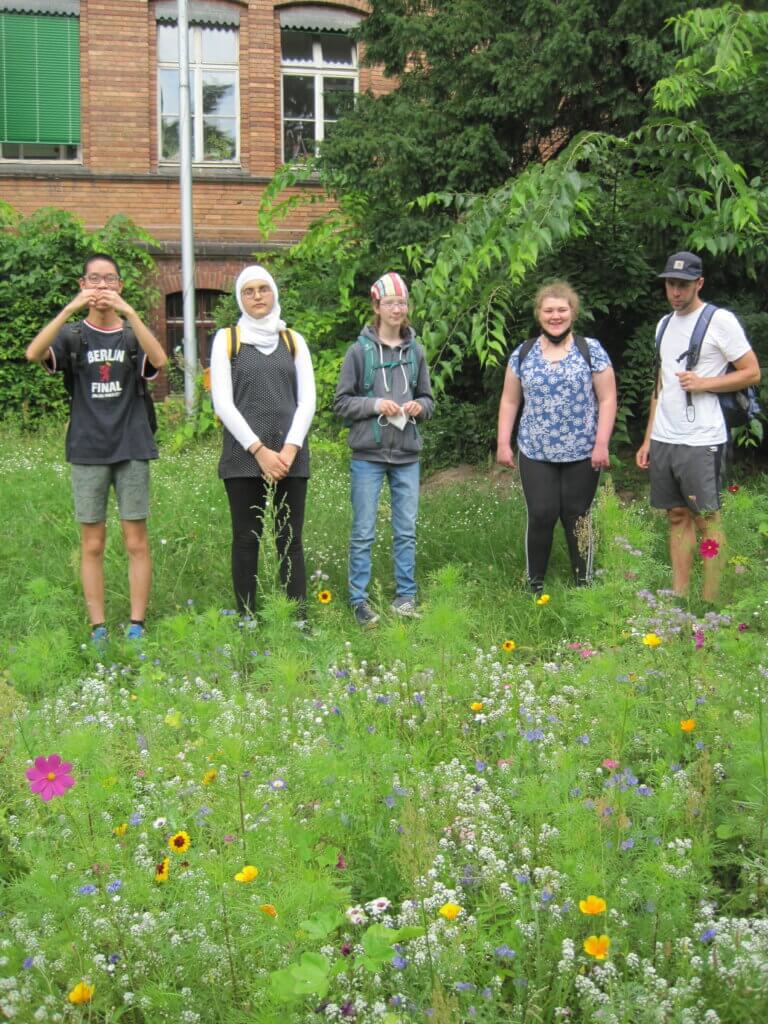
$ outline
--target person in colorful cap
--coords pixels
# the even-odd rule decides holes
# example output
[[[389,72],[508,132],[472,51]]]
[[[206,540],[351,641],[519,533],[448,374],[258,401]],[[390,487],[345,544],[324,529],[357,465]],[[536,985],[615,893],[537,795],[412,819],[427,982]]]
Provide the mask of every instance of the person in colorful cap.
[[[272,498],[280,579],[290,599],[295,600],[299,625],[306,624],[306,578],[302,536],[310,465],[307,437],[317,404],[311,356],[303,336],[287,328],[282,318],[277,285],[264,266],[246,266],[236,280],[235,295],[242,314],[236,327],[219,330],[214,338],[211,357],[211,384],[213,405],[224,426],[222,452],[218,469],[229,500],[232,528],[231,567],[237,610],[247,616],[255,613],[258,559],[267,501]]]
[[[432,417],[433,400],[427,361],[408,318],[409,305],[407,284],[398,273],[388,272],[370,288],[374,317],[347,351],[336,390],[333,410],[349,424],[348,442],[352,453],[350,467],[353,520],[349,552],[349,597],[357,623],[364,628],[374,627],[380,618],[369,603],[371,563],[379,499],[385,477],[390,487],[395,585],[396,593],[390,609],[399,616],[410,617],[416,615],[416,520],[418,511],[421,439],[417,424]]]
[[[737,318],[728,309],[714,309],[702,340],[700,355],[693,369],[686,369],[686,360],[698,320],[706,310],[700,295],[704,282],[701,257],[685,250],[670,255],[661,274],[672,313],[657,325],[658,374],[643,442],[636,454],[637,467],[650,470],[651,506],[667,511],[673,591],[681,597],[688,594],[698,530],[715,555],[704,559],[703,599],[714,603],[718,593],[724,537],[719,516],[721,480],[729,433],[717,394],[739,390],[760,381],[760,366]]]

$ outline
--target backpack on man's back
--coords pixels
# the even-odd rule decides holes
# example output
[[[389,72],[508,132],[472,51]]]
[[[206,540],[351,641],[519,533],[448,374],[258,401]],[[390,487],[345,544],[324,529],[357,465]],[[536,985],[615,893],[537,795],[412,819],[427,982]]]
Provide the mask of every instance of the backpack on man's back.
[[[748,426],[761,412],[758,396],[757,388],[753,385],[739,390],[728,392],[716,392],[728,430],[737,427]],[[678,357],[678,363],[685,359],[685,371],[694,370],[700,357],[703,342],[713,316],[719,307],[707,302],[702,310],[692,331],[688,349]],[[674,312],[670,312],[659,322],[656,332],[656,376],[657,382],[660,368],[660,351],[662,339]],[[686,392],[687,411],[693,409],[692,393]],[[735,368],[730,362],[725,373],[734,372]]]

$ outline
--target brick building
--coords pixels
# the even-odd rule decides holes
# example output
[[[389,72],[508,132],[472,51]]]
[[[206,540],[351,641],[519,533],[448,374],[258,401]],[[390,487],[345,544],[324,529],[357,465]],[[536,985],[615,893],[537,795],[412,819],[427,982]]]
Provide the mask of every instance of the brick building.
[[[25,215],[50,204],[70,211],[95,230],[116,212],[126,214],[160,241],[158,285],[163,298],[153,317],[153,328],[170,351],[182,338],[180,233],[177,0],[0,0],[0,196]],[[357,48],[347,34],[365,14],[365,4],[359,0],[301,3],[274,0],[188,0],[193,149],[193,213],[195,238],[198,335],[203,358],[212,305],[262,242],[256,216],[263,191],[278,166],[311,150],[359,91],[388,88],[378,71],[359,67]],[[287,243],[300,236],[307,224],[308,210],[298,208],[272,241]]]

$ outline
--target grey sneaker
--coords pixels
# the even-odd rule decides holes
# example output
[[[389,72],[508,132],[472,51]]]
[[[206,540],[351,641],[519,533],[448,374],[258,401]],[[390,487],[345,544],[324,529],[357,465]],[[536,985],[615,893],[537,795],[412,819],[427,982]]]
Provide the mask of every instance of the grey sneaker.
[[[420,617],[416,609],[416,605],[415,598],[407,596],[397,596],[390,607],[392,612],[404,618],[416,618]]]
[[[379,615],[371,608],[367,602],[363,601],[353,607],[353,612],[358,625],[366,629],[375,627],[379,620]]]

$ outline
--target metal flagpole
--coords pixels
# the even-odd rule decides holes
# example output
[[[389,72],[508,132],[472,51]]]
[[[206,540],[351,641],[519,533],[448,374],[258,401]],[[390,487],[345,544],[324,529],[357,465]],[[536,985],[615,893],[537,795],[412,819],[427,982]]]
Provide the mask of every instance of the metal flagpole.
[[[195,379],[197,371],[197,341],[195,325],[195,277],[192,197],[192,150],[189,77],[189,26],[187,0],[178,0],[179,61],[180,163],[181,239],[181,249],[184,339],[183,344],[184,361],[185,407],[187,415],[193,415],[195,410]]]

